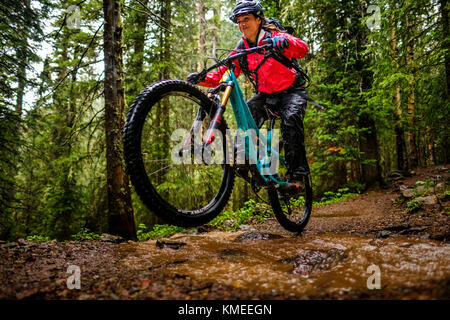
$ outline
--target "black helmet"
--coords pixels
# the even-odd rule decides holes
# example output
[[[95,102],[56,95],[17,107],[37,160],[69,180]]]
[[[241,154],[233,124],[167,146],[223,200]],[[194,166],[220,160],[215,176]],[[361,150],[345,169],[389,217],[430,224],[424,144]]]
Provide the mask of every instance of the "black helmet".
[[[233,10],[233,14],[230,18],[230,20],[237,24],[237,17],[240,16],[252,13],[253,14],[257,16],[259,16],[263,14],[264,9],[260,3],[259,1],[249,0],[244,0],[238,2]]]

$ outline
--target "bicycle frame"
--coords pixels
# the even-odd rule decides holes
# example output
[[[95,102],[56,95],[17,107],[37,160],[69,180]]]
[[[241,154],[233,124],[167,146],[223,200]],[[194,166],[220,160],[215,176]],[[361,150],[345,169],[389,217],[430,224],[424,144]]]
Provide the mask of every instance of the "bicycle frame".
[[[266,137],[261,133],[252,116],[241,89],[233,72],[228,69],[222,78],[221,86],[226,83],[223,97],[222,98],[213,118],[204,142],[206,145],[210,145],[214,140],[215,136],[215,131],[220,123],[226,108],[226,103],[230,100],[234,113],[240,138],[245,151],[245,160],[256,165],[257,169],[265,184],[272,184],[283,185],[287,183],[283,181],[282,182],[277,172],[272,174],[269,169],[271,162],[277,160],[285,166],[286,164],[284,157],[272,148],[272,140],[274,121],[273,119]],[[254,141],[252,138],[252,132],[258,137],[259,146],[255,146]],[[264,147],[262,157],[260,157],[260,147]],[[250,139],[245,139],[250,134]]]

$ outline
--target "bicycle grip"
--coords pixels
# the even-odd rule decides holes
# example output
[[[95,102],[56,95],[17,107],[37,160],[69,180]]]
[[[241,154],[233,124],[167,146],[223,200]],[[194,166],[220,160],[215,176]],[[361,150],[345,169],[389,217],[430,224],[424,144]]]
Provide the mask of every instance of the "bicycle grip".
[[[263,39],[262,42],[263,46],[269,48],[273,48],[273,43],[271,39],[272,38],[267,38],[269,39]]]

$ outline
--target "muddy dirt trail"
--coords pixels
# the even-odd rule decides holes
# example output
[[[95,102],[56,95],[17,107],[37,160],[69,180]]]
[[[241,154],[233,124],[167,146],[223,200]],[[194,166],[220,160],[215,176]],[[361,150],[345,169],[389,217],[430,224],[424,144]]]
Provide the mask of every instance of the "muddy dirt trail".
[[[114,243],[103,241],[29,243],[25,241],[0,246],[0,299],[267,299],[450,299],[450,239],[449,198],[442,197],[435,203],[427,199],[421,209],[411,213],[407,209],[408,194],[404,190],[414,189],[417,197],[416,181],[432,178],[448,181],[449,171],[445,166],[420,170],[413,177],[401,179],[388,190],[374,190],[341,202],[314,208],[312,217],[305,231],[300,235],[295,235],[284,230],[273,218],[260,224],[248,226],[237,232],[214,230],[205,233],[204,228],[194,229],[165,238],[151,241]],[[67,280],[72,274],[66,272],[69,266],[78,266],[80,273],[80,289],[68,289]]]

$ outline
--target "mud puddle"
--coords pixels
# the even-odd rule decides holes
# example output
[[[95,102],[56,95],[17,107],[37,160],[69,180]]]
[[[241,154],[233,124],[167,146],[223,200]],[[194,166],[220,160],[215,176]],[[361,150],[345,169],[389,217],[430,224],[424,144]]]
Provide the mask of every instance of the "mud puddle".
[[[379,285],[382,290],[396,290],[400,288],[417,287],[429,281],[447,281],[450,277],[450,245],[436,241],[402,236],[384,239],[374,239],[356,235],[327,233],[319,235],[305,235],[294,237],[287,237],[274,234],[256,234],[246,237],[249,233],[212,232],[199,235],[175,235],[166,241],[168,245],[164,245],[164,240],[152,241],[131,245],[134,252],[121,262],[130,268],[144,260],[151,270],[165,274],[171,277],[189,277],[197,280],[223,284],[252,291],[301,297],[355,291],[366,291]]]

